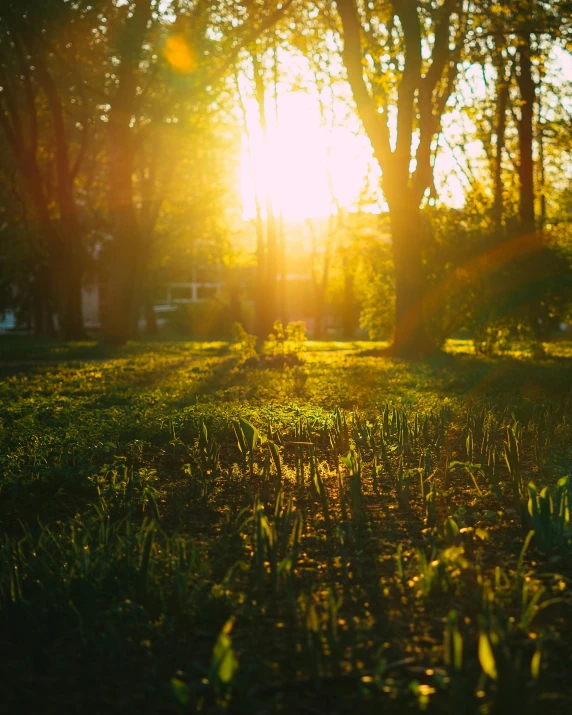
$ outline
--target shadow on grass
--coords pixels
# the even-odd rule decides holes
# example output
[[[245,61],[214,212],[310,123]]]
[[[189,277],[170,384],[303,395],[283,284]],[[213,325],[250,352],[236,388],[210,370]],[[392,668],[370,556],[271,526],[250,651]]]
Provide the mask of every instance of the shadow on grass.
[[[176,339],[170,340],[151,338],[139,341],[130,341],[122,346],[114,346],[92,340],[65,342],[33,336],[11,335],[0,335],[0,379],[38,367],[49,367],[68,362],[95,362],[108,360],[133,358],[142,355],[178,356],[182,358],[199,355],[210,356],[225,355],[228,351],[228,343],[223,341],[193,341],[186,339]]]
[[[488,358],[471,355],[454,355],[443,353],[426,363],[430,372],[436,375],[446,376],[446,388],[460,396],[482,397],[492,399],[500,393],[517,393],[526,398],[540,400],[549,396],[553,398],[563,398],[568,397],[572,388],[572,358],[560,357],[552,357],[538,360],[511,356]]]

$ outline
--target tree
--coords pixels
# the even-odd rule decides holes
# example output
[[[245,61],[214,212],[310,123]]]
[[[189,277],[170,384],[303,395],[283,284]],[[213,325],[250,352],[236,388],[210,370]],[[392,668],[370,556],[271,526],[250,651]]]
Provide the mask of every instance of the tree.
[[[133,0],[118,8],[111,59],[116,67],[112,74],[114,81],[110,90],[108,122],[109,211],[112,221],[113,247],[110,265],[106,338],[111,343],[123,343],[131,335],[137,308],[137,285],[140,267],[141,227],[135,200],[134,178],[135,156],[145,141],[150,141],[155,127],[165,121],[174,105],[187,102],[193,111],[201,113],[214,99],[217,84],[236,60],[241,50],[274,25],[294,1],[279,2],[269,0],[259,3],[229,3],[222,0],[215,2],[199,0],[165,6],[152,0]],[[149,107],[145,101],[150,88],[165,66],[170,66],[172,76],[162,100]],[[163,42],[163,52],[158,51]]]
[[[69,36],[76,40],[83,35],[83,26],[91,10],[62,1],[48,4],[34,0],[19,2],[6,0],[0,13],[0,78],[3,86],[0,95],[0,123],[15,166],[21,178],[30,208],[27,220],[38,229],[29,234],[34,237],[30,244],[37,257],[36,281],[43,305],[39,329],[49,330],[51,325],[51,303],[56,304],[62,338],[71,339],[83,336],[81,289],[83,250],[77,198],[77,177],[84,157],[90,121],[90,107],[79,85],[77,94],[70,91],[70,84],[76,84],[75,71],[68,68],[71,43],[62,43],[59,32],[60,22],[69,24]]]
[[[248,147],[255,186],[254,199],[255,206],[256,254],[257,272],[255,302],[255,331],[260,342],[268,336],[278,316],[278,282],[277,278],[279,258],[279,220],[275,213],[274,200],[268,180],[272,170],[272,159],[269,149],[268,114],[268,69],[272,70],[274,82],[278,82],[276,42],[272,48],[256,46],[247,53],[252,72],[253,95],[256,103],[258,114],[258,123],[263,144],[265,148],[264,157],[265,161],[264,176],[260,177],[255,176],[252,152],[252,138],[248,120],[248,115],[241,88],[240,74],[236,73],[235,78],[237,95],[242,114],[244,130],[248,141]],[[243,77],[248,77],[248,67],[243,63]]]
[[[423,228],[420,210],[421,203],[432,182],[432,165],[441,118],[453,88],[467,24],[467,16],[458,0],[446,0],[436,8],[415,1],[362,3],[357,0],[338,0],[337,7],[343,30],[343,59],[357,109],[382,171],[382,188],[388,204],[391,220],[396,293],[396,317],[392,350],[395,355],[417,358],[431,354],[436,346],[425,325],[426,314],[430,306],[423,266]]]

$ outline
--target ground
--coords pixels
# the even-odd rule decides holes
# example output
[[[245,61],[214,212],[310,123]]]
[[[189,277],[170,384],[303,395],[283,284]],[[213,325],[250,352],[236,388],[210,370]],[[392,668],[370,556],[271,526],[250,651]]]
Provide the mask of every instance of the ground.
[[[572,348],[565,343],[550,346],[542,361],[517,353],[494,359],[477,358],[459,340],[434,362],[409,363],[366,355],[371,343],[309,343],[304,354],[263,362],[250,359],[228,343],[133,343],[115,350],[92,343],[58,344],[5,336],[0,342],[0,626],[7,663],[2,667],[2,713],[181,713],[185,712],[328,713],[428,711],[442,713],[570,712],[572,707],[570,609],[572,602],[571,484],[564,479],[572,470]]]

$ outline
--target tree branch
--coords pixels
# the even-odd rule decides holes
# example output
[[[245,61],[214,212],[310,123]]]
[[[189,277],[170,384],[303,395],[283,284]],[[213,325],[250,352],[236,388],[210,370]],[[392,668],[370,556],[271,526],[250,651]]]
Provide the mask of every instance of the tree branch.
[[[337,0],[337,8],[343,27],[343,47],[342,54],[356,106],[380,166],[385,170],[391,165],[392,156],[387,118],[380,116],[377,106],[368,89],[363,76],[362,57],[362,47],[360,33],[361,27],[354,0]]]

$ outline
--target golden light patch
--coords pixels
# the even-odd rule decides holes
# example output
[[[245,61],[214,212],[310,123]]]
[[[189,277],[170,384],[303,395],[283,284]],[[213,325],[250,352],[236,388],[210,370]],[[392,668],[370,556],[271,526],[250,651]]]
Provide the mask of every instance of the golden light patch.
[[[192,58],[192,54],[189,46],[185,39],[180,35],[176,35],[168,38],[165,43],[164,53],[165,57],[173,69],[184,72],[189,72],[192,68],[193,63]]]

